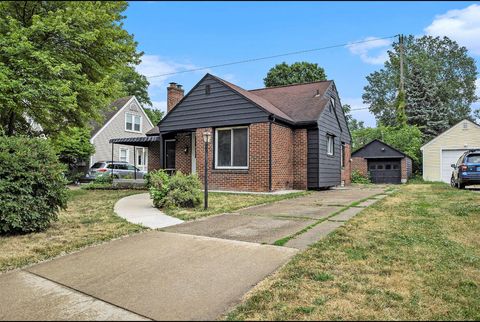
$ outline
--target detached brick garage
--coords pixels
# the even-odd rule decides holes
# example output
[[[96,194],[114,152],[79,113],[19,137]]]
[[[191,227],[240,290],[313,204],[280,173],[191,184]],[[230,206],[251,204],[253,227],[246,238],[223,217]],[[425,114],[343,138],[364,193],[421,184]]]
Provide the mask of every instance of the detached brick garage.
[[[373,183],[391,183],[395,184],[402,183],[406,183],[412,174],[412,159],[402,152],[394,148],[379,140],[374,140],[352,154],[352,171],[357,170],[365,176],[369,177]]]
[[[207,73],[184,97],[182,87],[172,82],[167,89],[167,114],[154,129],[148,132],[145,141],[151,140],[149,147],[149,169],[165,169],[171,172],[196,173],[203,181],[205,160],[203,134],[206,130],[212,134],[212,140],[208,148],[208,175],[210,188],[221,190],[268,191],[288,189],[315,189],[326,188],[350,183],[350,151],[351,137],[334,81],[324,81],[251,90],[247,90]]]

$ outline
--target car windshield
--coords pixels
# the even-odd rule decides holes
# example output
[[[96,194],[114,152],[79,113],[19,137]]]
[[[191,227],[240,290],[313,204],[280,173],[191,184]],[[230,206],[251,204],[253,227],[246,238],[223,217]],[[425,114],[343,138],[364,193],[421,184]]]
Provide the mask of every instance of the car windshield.
[[[467,157],[467,163],[480,163],[480,154],[472,154]]]
[[[103,167],[103,163],[102,162],[98,162],[96,163],[90,168],[95,169],[101,168]]]

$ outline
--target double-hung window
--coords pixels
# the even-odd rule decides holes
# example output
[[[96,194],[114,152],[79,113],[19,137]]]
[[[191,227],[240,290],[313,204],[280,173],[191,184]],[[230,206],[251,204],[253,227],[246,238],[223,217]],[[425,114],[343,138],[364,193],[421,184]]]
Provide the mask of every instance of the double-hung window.
[[[215,130],[215,168],[222,169],[248,169],[248,127],[235,127],[233,128],[220,128]]]
[[[125,129],[129,131],[140,132],[141,130],[141,116],[132,114],[130,113],[126,113],[125,122]]]
[[[334,155],[334,136],[332,135],[327,135],[327,155],[332,156]]]
[[[120,148],[119,151],[119,161],[124,162],[129,162],[129,150],[125,148]]]
[[[345,144],[346,143],[342,142],[341,147],[341,168],[343,169],[345,166]]]

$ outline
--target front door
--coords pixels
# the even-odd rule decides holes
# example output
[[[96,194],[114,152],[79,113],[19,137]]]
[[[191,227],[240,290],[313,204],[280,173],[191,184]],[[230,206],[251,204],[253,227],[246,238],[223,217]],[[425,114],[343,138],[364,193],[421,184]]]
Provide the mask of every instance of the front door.
[[[136,150],[136,166],[142,171],[147,171],[147,158],[148,160],[147,152],[148,150],[147,149],[142,147],[140,148],[137,147]]]
[[[169,172],[173,172],[175,169],[175,140],[165,140],[164,143],[164,161],[165,169]]]

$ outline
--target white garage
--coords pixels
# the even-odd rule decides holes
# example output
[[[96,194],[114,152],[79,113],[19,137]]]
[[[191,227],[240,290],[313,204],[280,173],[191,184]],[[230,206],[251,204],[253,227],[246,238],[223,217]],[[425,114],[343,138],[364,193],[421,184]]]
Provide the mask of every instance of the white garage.
[[[456,163],[460,156],[466,151],[470,149],[480,149],[480,125],[466,119],[462,121],[424,145],[421,149],[423,154],[423,179],[429,181],[442,181],[449,184],[452,172],[451,164]]]
[[[460,150],[456,149],[450,150],[442,150],[441,153],[442,153],[441,158],[441,167],[442,175],[441,179],[443,182],[450,183],[450,182],[451,177],[453,168],[452,170],[451,164],[455,164],[458,160],[462,154],[469,150],[462,149]]]

